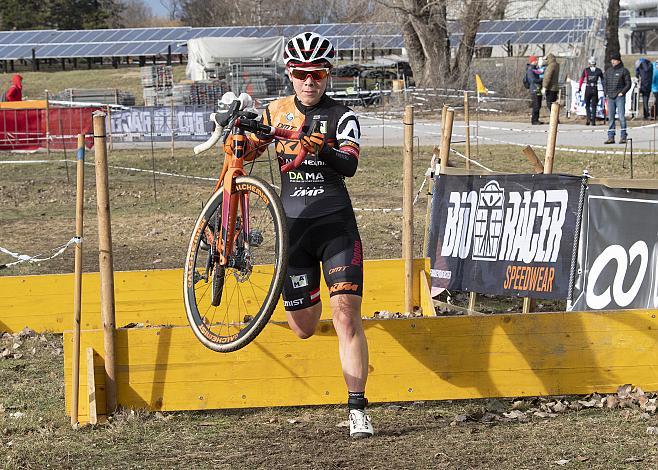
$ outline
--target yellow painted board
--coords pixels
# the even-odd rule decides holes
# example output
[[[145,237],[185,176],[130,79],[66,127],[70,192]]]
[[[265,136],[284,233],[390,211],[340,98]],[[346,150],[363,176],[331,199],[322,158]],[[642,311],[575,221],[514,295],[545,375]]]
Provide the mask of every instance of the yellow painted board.
[[[4,102],[0,102],[0,109],[44,109],[48,106],[46,100],[22,100],[24,101]]]
[[[658,320],[654,311],[614,311],[466,317],[420,318],[364,321],[370,349],[370,372],[367,395],[372,402],[519,396],[603,392],[613,392],[619,384],[632,383],[648,390],[658,390],[658,359],[654,353],[658,338]],[[345,385],[340,370],[335,333],[330,321],[323,321],[312,339],[298,340],[284,323],[270,323],[252,344],[234,353],[220,354],[205,349],[186,327],[123,329],[116,334],[118,402],[123,406],[167,410],[181,410],[341,403],[345,401]],[[83,331],[82,348],[92,346],[102,356],[102,331]],[[70,360],[72,336],[66,332],[64,339],[67,407],[70,399]],[[99,357],[96,380],[103,386],[102,361]],[[104,413],[104,401],[99,402],[99,413]],[[81,420],[85,420],[86,410],[80,409]],[[87,387],[82,376],[80,387]]]
[[[73,317],[73,294],[74,278],[72,274],[55,275],[0,277],[0,331],[17,332],[27,326],[36,331],[62,332],[72,327]],[[181,270],[155,270],[148,271],[116,272],[115,277],[116,326],[121,327],[133,323],[142,323],[148,325],[187,325],[183,299]],[[364,265],[364,288],[362,312],[364,317],[371,317],[375,311],[386,310],[397,312],[403,308],[403,286],[404,266],[403,259],[389,260],[365,260]],[[97,329],[102,327],[100,314],[99,279],[98,272],[83,275],[81,329]],[[272,321],[285,321],[283,306],[281,301],[272,316]],[[418,274],[414,275],[414,305],[420,305]],[[327,307],[329,298],[326,286],[321,283],[321,297]],[[413,265],[417,273],[423,269],[426,260],[418,258]],[[323,318],[327,319],[331,316],[329,308],[323,308]]]

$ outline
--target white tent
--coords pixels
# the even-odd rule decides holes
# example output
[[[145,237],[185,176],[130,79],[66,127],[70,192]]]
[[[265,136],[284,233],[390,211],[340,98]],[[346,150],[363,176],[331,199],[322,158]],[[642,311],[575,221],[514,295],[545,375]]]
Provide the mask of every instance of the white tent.
[[[241,59],[261,59],[275,63],[283,63],[283,57],[285,42],[284,36],[258,38],[246,37],[234,37],[230,38],[218,37],[197,38],[187,41],[188,59],[186,74],[188,78],[196,81],[206,79],[206,71],[215,68],[218,64]]]

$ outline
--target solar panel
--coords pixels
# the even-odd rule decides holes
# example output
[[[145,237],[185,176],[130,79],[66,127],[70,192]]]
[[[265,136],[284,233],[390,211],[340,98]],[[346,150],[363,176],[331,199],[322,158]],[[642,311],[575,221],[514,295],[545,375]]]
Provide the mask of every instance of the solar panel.
[[[187,53],[186,47],[178,45],[189,39],[201,37],[268,37],[281,35],[290,37],[307,30],[318,32],[333,41],[338,49],[352,49],[356,47],[372,47],[373,42],[376,48],[400,48],[405,46],[398,23],[356,23],[352,24],[328,24],[253,26],[234,26],[197,28],[179,27],[87,30],[70,30],[66,31],[46,30],[0,32],[0,60],[14,60],[20,58],[30,58],[32,48],[36,48],[36,57],[43,58],[113,56],[130,56],[164,54],[170,45],[173,53]],[[509,41],[516,44],[539,44],[580,42],[594,25],[594,19],[590,17],[577,18],[524,19],[514,20],[499,20],[481,21],[475,41],[478,46],[504,45]],[[462,37],[459,22],[451,21],[448,25],[451,44],[457,47]]]

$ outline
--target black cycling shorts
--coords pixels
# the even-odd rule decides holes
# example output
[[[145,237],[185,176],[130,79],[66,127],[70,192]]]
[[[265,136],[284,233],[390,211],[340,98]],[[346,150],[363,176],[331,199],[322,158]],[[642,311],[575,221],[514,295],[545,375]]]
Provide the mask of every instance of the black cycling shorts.
[[[284,306],[287,311],[299,310],[317,304],[320,300],[320,262],[325,280],[331,296],[338,294],[351,294],[361,296],[363,284],[363,256],[361,240],[352,208],[348,208],[322,217],[310,219],[296,218],[287,218],[289,237],[288,264],[283,289]]]

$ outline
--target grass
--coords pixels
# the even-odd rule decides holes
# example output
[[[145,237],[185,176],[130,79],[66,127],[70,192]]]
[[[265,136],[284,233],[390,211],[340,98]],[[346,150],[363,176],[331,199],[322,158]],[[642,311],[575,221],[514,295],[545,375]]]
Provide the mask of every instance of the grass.
[[[95,68],[91,70],[86,70],[86,63],[80,63],[80,69],[54,72],[50,71],[31,72],[23,71],[19,72],[23,77],[23,99],[45,99],[45,90],[48,90],[51,96],[59,93],[69,88],[87,89],[112,89],[117,88],[124,91],[130,91],[135,95],[137,105],[143,104],[143,94],[139,67],[105,68]],[[177,82],[185,78],[185,65],[173,65],[174,80]],[[11,74],[0,74],[0,90],[6,90],[11,83]]]
[[[72,430],[64,411],[62,336],[48,334],[20,340],[8,335],[0,339],[0,352],[6,348],[23,356],[0,359],[0,461],[5,468],[155,468],[252,468],[256,467],[337,468],[558,468],[557,461],[568,460],[566,468],[655,468],[658,464],[658,436],[645,434],[648,426],[658,426],[658,418],[635,409],[569,411],[549,419],[532,418],[527,422],[501,420],[488,423],[477,420],[451,425],[458,415],[480,416],[497,402],[496,408],[511,409],[511,400],[479,400],[373,405],[371,409],[378,436],[366,441],[349,441],[345,427],[336,426],[345,419],[345,408],[336,406],[202,412],[153,413],[142,411],[121,410],[105,425]],[[201,204],[210,193],[212,182],[156,176],[157,200],[153,190],[153,178],[150,174],[110,169],[110,190],[116,269],[180,268],[190,229]],[[64,242],[73,235],[75,193],[64,164],[12,166],[0,180],[0,245],[31,254]],[[366,147],[356,176],[348,181],[355,208],[393,208],[402,206],[401,148]],[[189,175],[213,176],[218,168],[217,156],[192,157],[189,150],[179,149],[172,158],[168,149],[158,149],[152,156],[150,150],[112,151],[109,158],[110,165],[151,168],[154,159],[157,170]],[[401,212],[358,212],[366,259],[401,256]],[[620,158],[558,153],[555,160],[555,172],[581,174],[584,167],[597,176],[619,176],[625,174]],[[522,171],[530,168],[517,146],[479,146],[479,161],[499,171]],[[85,271],[97,270],[94,172],[89,166],[86,175]],[[41,274],[51,272],[70,272],[74,263],[70,252],[50,262],[1,271],[2,275]],[[479,309],[492,311],[519,310],[520,300],[479,296]],[[415,253],[419,254],[424,231],[426,194],[422,191],[415,209]],[[430,158],[430,148],[419,148],[414,161],[415,192],[419,190]],[[637,159],[636,174],[651,176],[654,168],[651,159]],[[254,172],[268,178],[269,166],[264,158],[254,167]],[[0,154],[0,159],[17,159],[14,154]]]

